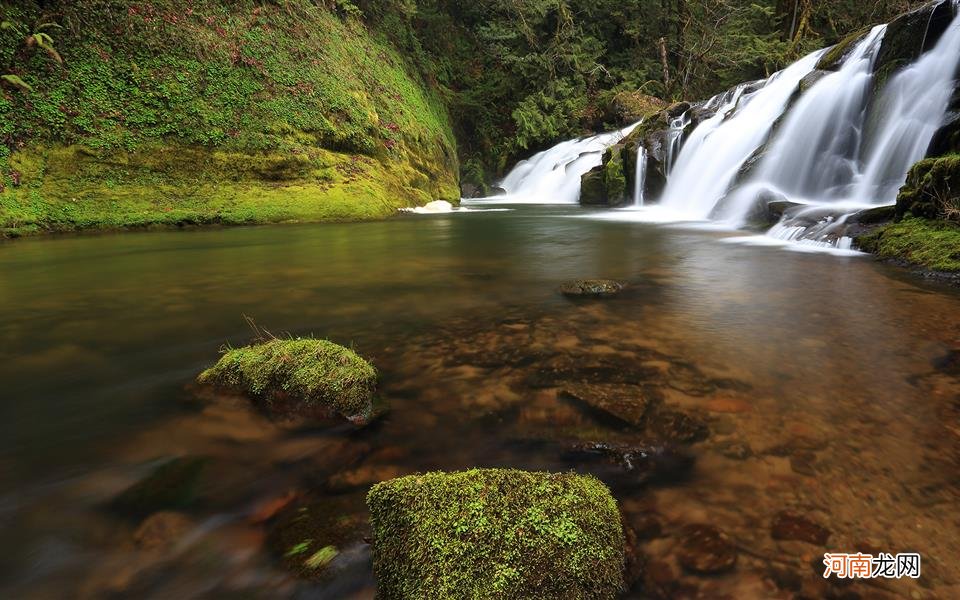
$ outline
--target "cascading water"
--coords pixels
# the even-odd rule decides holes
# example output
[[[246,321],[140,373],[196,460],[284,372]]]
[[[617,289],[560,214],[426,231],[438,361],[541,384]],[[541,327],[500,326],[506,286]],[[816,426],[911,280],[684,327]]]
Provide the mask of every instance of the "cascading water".
[[[497,202],[508,202],[538,204],[572,204],[578,201],[580,190],[581,176],[602,163],[603,152],[629,134],[639,124],[633,124],[620,130],[563,142],[516,165],[500,184],[507,194],[496,198]]]
[[[707,219],[717,203],[725,194],[741,167],[766,140],[772,126],[781,115],[801,80],[812,71],[824,52],[819,50],[773,76],[758,90],[751,92],[751,84],[743,84],[727,95],[715,115],[698,125],[684,144],[671,171],[661,203],[664,206],[691,219]]]
[[[720,215],[740,224],[751,211],[758,196],[765,193],[798,201],[839,197],[847,193],[857,167],[874,63],[886,26],[880,26],[872,30],[854,49],[838,71],[825,76],[800,97],[775,135],[749,182],[731,194],[720,211]]]
[[[639,208],[644,206],[644,193],[645,179],[647,164],[647,152],[644,146],[640,145],[638,152],[634,180],[634,185],[633,206]]]
[[[911,65],[893,76],[871,103],[868,94],[877,47],[883,32],[878,27],[862,42],[838,72],[817,83],[801,100],[751,185],[736,193],[740,200],[734,215],[742,220],[759,187],[771,188],[804,205],[787,211],[776,226],[766,234],[772,238],[816,246],[849,248],[852,240],[845,235],[849,218],[863,208],[893,204],[910,167],[925,156],[934,135],[943,124],[955,86],[955,75],[960,59],[960,17],[955,17],[936,45]],[[815,148],[803,148],[804,137],[812,130],[820,132]],[[847,140],[846,131],[852,131],[856,134]]]

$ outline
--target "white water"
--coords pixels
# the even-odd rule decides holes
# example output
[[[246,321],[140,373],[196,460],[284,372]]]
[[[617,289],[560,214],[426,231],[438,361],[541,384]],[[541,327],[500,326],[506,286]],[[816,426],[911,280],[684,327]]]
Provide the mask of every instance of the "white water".
[[[634,124],[620,130],[574,140],[563,142],[516,165],[500,184],[507,194],[487,200],[506,203],[552,204],[575,204],[579,200],[581,176],[601,164],[604,151],[627,136],[639,124]]]
[[[644,190],[647,162],[647,150],[641,143],[638,149],[635,172],[634,181],[633,206],[639,208],[644,206]]]
[[[723,103],[715,115],[697,126],[683,146],[671,171],[661,203],[666,209],[684,214],[691,219],[707,219],[716,205],[725,194],[742,165],[766,140],[772,126],[781,115],[802,78],[811,72],[825,51],[817,51],[784,70],[775,74],[758,90],[748,93],[749,84],[740,85]]]
[[[825,76],[806,92],[791,109],[749,182],[733,193],[722,208],[721,216],[740,224],[748,217],[759,194],[769,190],[795,201],[836,199],[846,193],[857,169],[871,82],[873,78],[871,69],[887,26],[881,26],[873,29],[854,49],[838,71]]]

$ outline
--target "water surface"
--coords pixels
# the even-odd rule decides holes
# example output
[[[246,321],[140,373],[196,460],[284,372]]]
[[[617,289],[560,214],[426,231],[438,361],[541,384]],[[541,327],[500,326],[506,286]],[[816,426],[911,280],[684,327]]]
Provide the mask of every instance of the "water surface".
[[[641,545],[649,560],[647,595],[762,598],[828,593],[815,565],[824,551],[920,552],[924,560],[922,581],[874,582],[854,587],[867,597],[960,597],[958,495],[960,364],[960,296],[950,288],[932,287],[866,257],[839,257],[718,243],[725,233],[581,218],[578,208],[520,207],[516,211],[414,216],[363,224],[284,226],[22,240],[0,245],[0,525],[6,549],[0,560],[0,595],[7,597],[168,597],[241,596],[370,597],[374,588],[365,545],[351,546],[332,580],[307,582],[290,577],[270,548],[271,521],[256,518],[288,493],[307,504],[328,501],[362,515],[364,492],[373,481],[419,470],[487,466],[595,470],[570,459],[564,448],[594,438],[642,444],[637,434],[613,432],[562,397],[568,382],[543,381],[545,368],[590,364],[613,373],[636,366],[654,374],[641,387],[668,405],[696,415],[710,425],[710,438],[689,448],[696,465],[684,479],[630,487],[628,476],[604,470],[629,519],[660,525]],[[391,415],[372,430],[298,428],[269,421],[238,398],[216,395],[190,384],[224,344],[243,344],[252,337],[245,316],[275,334],[315,334],[355,348],[378,366]],[[147,548],[135,534],[142,522],[111,512],[108,501],[161,461],[178,455],[210,458],[198,503],[178,514],[188,525],[176,543]],[[721,577],[696,577],[676,565],[677,534],[690,523],[709,523],[728,533],[739,549],[737,567]],[[563,280],[604,276],[629,282],[628,292],[609,301],[572,302],[555,293]],[[771,521],[785,509],[820,524],[832,533],[825,546],[771,538]]]

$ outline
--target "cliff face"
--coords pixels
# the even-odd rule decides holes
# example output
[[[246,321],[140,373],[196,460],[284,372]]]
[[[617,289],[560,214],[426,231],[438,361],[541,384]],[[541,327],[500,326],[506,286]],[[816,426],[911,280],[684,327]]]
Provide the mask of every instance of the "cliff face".
[[[445,105],[385,37],[363,25],[350,11],[299,0],[279,3],[153,0],[80,0],[2,4],[4,27],[0,32],[0,74],[15,75],[23,85],[7,80],[0,92],[0,233],[10,236],[42,231],[197,223],[247,223],[372,218],[393,213],[397,207],[459,197],[456,146]],[[41,30],[51,38],[36,38]]]

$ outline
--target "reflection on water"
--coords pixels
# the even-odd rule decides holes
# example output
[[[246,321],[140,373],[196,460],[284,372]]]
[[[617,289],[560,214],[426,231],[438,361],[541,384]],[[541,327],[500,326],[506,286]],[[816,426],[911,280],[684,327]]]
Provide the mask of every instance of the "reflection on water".
[[[958,498],[960,299],[952,290],[927,288],[867,259],[797,254],[718,243],[722,233],[695,232],[637,224],[563,218],[576,209],[541,208],[402,218],[380,223],[278,227],[30,240],[0,246],[0,490],[0,526],[7,551],[0,560],[0,593],[5,597],[61,597],[68,589],[80,596],[195,597],[203,595],[369,597],[373,589],[368,549],[356,532],[324,580],[298,580],[282,567],[286,515],[296,508],[364,516],[363,493],[372,482],[415,471],[486,465],[588,470],[609,481],[641,539],[647,596],[816,597],[856,591],[863,597],[959,597],[960,593]],[[250,336],[244,314],[272,332],[314,333],[354,347],[378,366],[392,411],[387,420],[366,431],[299,429],[268,421],[239,398],[215,396],[190,384],[225,342],[244,343]],[[587,441],[630,447],[655,442],[656,433],[612,427],[567,397],[585,385],[620,392],[624,385],[664,410],[681,410],[705,422],[711,435],[688,449],[694,465],[667,456],[635,471],[570,453]],[[204,456],[207,462],[195,503],[183,510],[133,518],[109,510],[110,499],[172,456]],[[837,590],[814,570],[823,551],[921,552],[924,572],[921,582],[883,580]],[[693,522],[714,525],[736,542],[737,568],[718,577],[698,577],[682,569],[676,558],[681,531]],[[584,277],[620,278],[631,284],[623,296],[604,302],[569,302],[554,292],[561,281]],[[785,512],[830,532],[824,544],[773,537]]]

